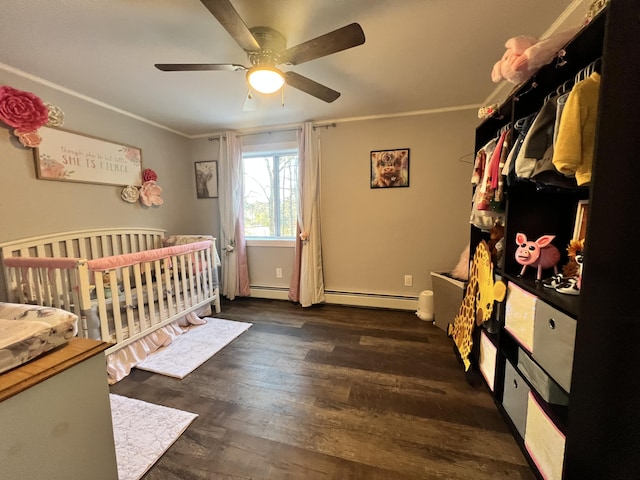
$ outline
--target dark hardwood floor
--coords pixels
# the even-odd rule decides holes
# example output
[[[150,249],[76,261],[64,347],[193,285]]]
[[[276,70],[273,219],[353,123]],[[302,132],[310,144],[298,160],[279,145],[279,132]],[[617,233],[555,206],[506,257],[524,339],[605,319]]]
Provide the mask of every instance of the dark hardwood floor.
[[[305,309],[283,300],[238,299],[223,302],[220,318],[252,322],[254,326],[184,379],[179,380],[134,369],[129,376],[110,388],[113,393],[197,413],[199,417],[143,478],[147,480],[168,479],[353,479],[374,480],[443,479],[531,479],[535,478],[485,386],[474,388],[466,383],[462,366],[454,357],[451,341],[440,328],[418,319],[413,312],[325,305]]]

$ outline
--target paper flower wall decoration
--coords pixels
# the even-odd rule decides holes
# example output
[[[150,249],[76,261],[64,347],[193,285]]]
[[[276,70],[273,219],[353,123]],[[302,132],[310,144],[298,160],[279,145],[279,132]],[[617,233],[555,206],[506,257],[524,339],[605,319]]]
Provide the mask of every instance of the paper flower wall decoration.
[[[143,171],[142,177],[144,182],[153,181],[157,181],[158,177],[155,171],[151,169],[148,168]]]
[[[158,176],[154,170],[147,168],[142,173],[142,178],[143,182],[142,186],[138,187],[130,185],[124,188],[121,193],[122,200],[129,203],[135,203],[138,199],[142,205],[149,207],[162,205],[165,201],[161,198],[162,188],[156,182]]]
[[[27,131],[19,129],[15,129],[14,133],[18,138],[21,144],[25,147],[33,148],[38,146],[41,143],[42,139],[36,130],[32,131]]]
[[[139,198],[140,194],[139,189],[135,186],[129,186],[126,187],[122,190],[121,197],[125,202],[131,203],[135,203]]]
[[[62,110],[58,107],[43,101],[32,93],[16,89],[9,86],[0,86],[0,119],[7,125],[15,128],[14,133],[24,147],[37,147],[42,140],[37,130],[44,125],[55,127],[62,126],[64,117]]]
[[[157,206],[161,205],[165,202],[161,197],[162,189],[155,181],[151,180],[144,183],[140,188],[140,200],[143,205],[147,206],[151,206],[155,205]]]
[[[0,86],[0,119],[8,125],[27,132],[34,131],[46,124],[48,120],[48,110],[40,98],[29,92],[18,90],[8,86]]]
[[[60,107],[54,105],[47,102],[44,103],[48,110],[48,120],[45,126],[52,127],[59,127],[63,126],[64,122],[64,113]]]

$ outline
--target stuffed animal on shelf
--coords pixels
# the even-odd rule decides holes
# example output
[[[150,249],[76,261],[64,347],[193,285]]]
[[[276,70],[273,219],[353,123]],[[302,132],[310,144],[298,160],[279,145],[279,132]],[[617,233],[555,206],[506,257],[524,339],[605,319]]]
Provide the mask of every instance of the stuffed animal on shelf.
[[[465,372],[469,372],[471,365],[471,353],[473,344],[474,330],[491,318],[495,301],[503,302],[506,292],[506,286],[502,281],[494,282],[493,267],[489,250],[485,242],[481,241],[477,247],[471,265],[469,273],[469,282],[461,305],[453,323],[448,325],[447,333],[453,340],[458,353],[465,367]]]
[[[519,275],[521,277],[529,266],[537,268],[536,281],[541,281],[543,269],[554,268],[554,274],[558,274],[557,264],[560,259],[560,252],[551,242],[555,237],[555,235],[544,235],[533,241],[528,240],[524,233],[517,233],[516,238],[517,248],[515,254],[516,261],[523,266]]]
[[[491,74],[492,81],[497,83],[504,79],[515,84],[525,82],[530,78],[544,65],[548,64],[557,56],[565,54],[562,49],[582,27],[578,26],[555,34],[543,40],[538,40],[537,38],[523,35],[510,38],[505,44],[505,52],[500,60],[494,64]]]
[[[490,234],[490,238],[487,245],[489,250],[491,254],[492,261],[497,265],[502,257],[503,247],[503,242],[502,240],[504,236],[505,227],[498,219],[494,224],[489,233]]]

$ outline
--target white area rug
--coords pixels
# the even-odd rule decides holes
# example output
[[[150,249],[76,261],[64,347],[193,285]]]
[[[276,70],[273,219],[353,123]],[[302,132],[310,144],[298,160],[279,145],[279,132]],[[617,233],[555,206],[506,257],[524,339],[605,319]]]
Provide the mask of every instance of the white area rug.
[[[149,470],[162,455],[180,436],[198,415],[191,413],[113,394],[110,395],[115,445],[119,480],[138,480]]]
[[[136,368],[181,379],[190,373],[244,332],[251,327],[251,323],[233,321],[215,318],[207,318],[206,324],[191,327],[189,331],[175,339],[171,344],[156,351],[136,366]]]

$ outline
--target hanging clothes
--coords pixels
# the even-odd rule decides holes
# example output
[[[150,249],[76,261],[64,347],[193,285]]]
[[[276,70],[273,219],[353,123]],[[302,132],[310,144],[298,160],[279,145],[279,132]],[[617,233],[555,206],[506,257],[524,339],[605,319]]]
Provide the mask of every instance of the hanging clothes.
[[[598,105],[601,75],[597,72],[593,72],[588,78],[576,84],[571,91],[565,104],[560,122],[553,159],[554,166],[562,173],[566,175],[575,175],[578,186],[588,184],[591,180],[592,166],[595,142],[596,123],[598,112]]]
[[[498,169],[495,176],[497,180],[497,184],[495,188],[495,192],[493,196],[494,202],[498,205],[497,209],[501,211],[504,210],[504,181],[505,177],[502,172],[507,161],[511,147],[511,137],[513,134],[513,130],[509,127],[500,140],[500,158],[498,162]]]
[[[516,140],[513,142],[513,146],[507,157],[505,165],[502,172],[506,178],[506,182],[508,186],[514,185],[517,180],[515,169],[515,161],[522,147],[528,132],[537,114],[534,113],[517,121],[514,125],[515,132],[518,132]]]
[[[494,194],[494,190],[491,185],[492,172],[491,171],[491,162],[498,143],[498,139],[494,138],[477,152],[471,182],[475,187],[470,218],[470,223],[482,230],[490,230],[497,220],[502,220],[504,216],[501,212],[491,211],[491,204]],[[497,163],[494,167],[494,175],[497,171]]]
[[[566,101],[570,93],[571,92],[567,92],[557,97],[557,104],[556,119],[554,129],[554,134],[553,143],[555,147],[557,140],[557,136],[560,126],[560,122]]]
[[[526,179],[531,178],[537,162],[543,158],[546,152],[553,142],[553,135],[557,108],[556,105],[557,97],[550,97],[544,104],[538,113],[529,130],[517,157],[515,167],[517,177]]]

